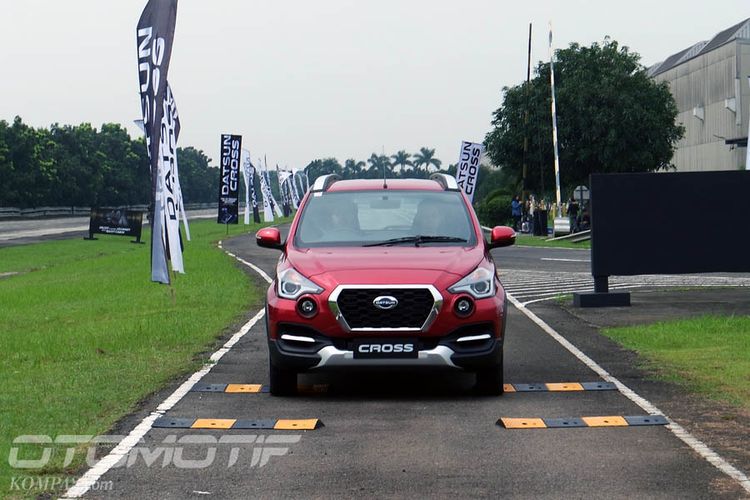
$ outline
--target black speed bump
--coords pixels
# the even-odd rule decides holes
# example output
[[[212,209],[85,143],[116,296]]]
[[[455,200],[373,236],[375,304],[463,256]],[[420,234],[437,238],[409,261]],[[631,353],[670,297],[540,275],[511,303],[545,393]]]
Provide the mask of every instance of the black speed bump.
[[[159,418],[153,423],[152,427],[157,428],[194,429],[214,429],[219,430],[254,429],[277,430],[313,430],[322,427],[323,423],[318,419],[300,419],[296,420],[284,419],[224,419],[180,418],[168,417],[164,416]]]
[[[539,383],[534,383],[530,384],[511,384],[515,390],[515,392],[544,392],[548,390],[545,384]]]
[[[165,417],[161,417],[156,420],[152,426],[156,428],[190,428],[196,420],[195,418],[179,418]]]
[[[665,425],[669,423],[663,415],[647,415],[645,416],[593,416],[558,418],[535,418],[537,417],[514,418],[502,417],[496,423],[496,425],[509,429],[570,428],[579,427],[613,427],[646,426]]]
[[[616,384],[609,382],[588,382],[586,383],[581,383],[585,391],[604,391],[617,390]]]
[[[227,388],[228,384],[220,384],[200,383],[196,383],[191,390],[193,392],[225,392],[226,388]]]
[[[557,428],[580,427],[586,427],[587,425],[582,419],[573,417],[574,418],[551,418],[543,419],[545,425],[549,428]]]
[[[624,417],[630,426],[662,425],[666,425],[669,423],[665,417],[661,415],[650,415],[648,416],[628,416]]]
[[[614,383],[601,381],[603,382],[584,382],[540,383],[520,383],[504,384],[504,392],[567,392],[590,391],[614,391],[618,389]]]
[[[238,419],[232,428],[235,429],[274,429],[277,421],[273,419],[266,419],[248,420]]]

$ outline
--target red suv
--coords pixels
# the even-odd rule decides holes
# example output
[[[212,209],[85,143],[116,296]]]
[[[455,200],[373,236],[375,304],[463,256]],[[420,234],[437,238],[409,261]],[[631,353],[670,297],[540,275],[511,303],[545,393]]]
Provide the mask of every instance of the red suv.
[[[448,368],[477,372],[477,387],[483,394],[503,394],[503,346],[507,306],[504,289],[498,279],[489,249],[514,244],[516,235],[512,228],[500,226],[493,228],[487,243],[472,207],[452,176],[436,173],[429,179],[341,180],[336,174],[319,177],[303,200],[291,225],[287,240],[282,244],[280,230],[272,227],[260,230],[256,236],[258,246],[282,250],[274,280],[267,292],[266,321],[270,361],[270,392],[275,395],[293,395],[297,388],[297,374],[334,368],[375,367],[415,367]]]

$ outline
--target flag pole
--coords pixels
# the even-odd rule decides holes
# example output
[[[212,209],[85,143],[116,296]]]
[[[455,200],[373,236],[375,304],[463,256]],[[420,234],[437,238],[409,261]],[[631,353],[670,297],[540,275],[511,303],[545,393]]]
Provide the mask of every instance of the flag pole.
[[[531,51],[532,23],[529,23],[528,49],[527,54],[527,74],[525,90],[524,132],[523,151],[522,174],[522,201],[524,205],[524,212],[525,210],[525,203],[528,196],[527,173],[528,151],[528,139],[529,105],[530,70],[531,66]]]
[[[554,53],[552,39],[552,24],[550,20],[549,27],[549,42],[550,64],[551,103],[552,123],[553,131],[554,164],[555,170],[556,192],[557,216],[562,218],[562,211],[560,181],[560,173],[557,129],[556,108],[554,73]]]

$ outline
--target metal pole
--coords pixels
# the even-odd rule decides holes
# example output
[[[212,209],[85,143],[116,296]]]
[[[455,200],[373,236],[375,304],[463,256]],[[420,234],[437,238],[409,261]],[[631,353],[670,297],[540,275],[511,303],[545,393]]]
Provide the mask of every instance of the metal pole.
[[[551,106],[553,133],[554,162],[556,186],[556,198],[558,217],[562,217],[560,181],[559,153],[558,148],[557,123],[556,116],[556,102],[555,95],[554,72],[554,53],[552,41],[552,25],[550,21],[549,26],[549,42],[550,64],[551,101]]]
[[[528,195],[527,174],[528,148],[528,133],[529,111],[529,95],[530,77],[532,24],[529,23],[529,30],[527,60],[527,75],[525,91],[525,102],[524,125],[523,159],[522,168],[522,201],[525,207],[526,200]]]

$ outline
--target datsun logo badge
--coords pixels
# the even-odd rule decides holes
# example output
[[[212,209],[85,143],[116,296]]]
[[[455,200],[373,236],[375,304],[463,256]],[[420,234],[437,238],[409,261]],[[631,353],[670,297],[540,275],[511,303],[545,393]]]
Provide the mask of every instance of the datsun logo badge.
[[[373,301],[373,305],[377,308],[383,310],[390,310],[394,308],[398,305],[398,301],[395,297],[391,296],[377,296]]]

